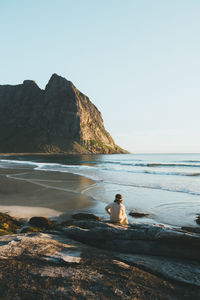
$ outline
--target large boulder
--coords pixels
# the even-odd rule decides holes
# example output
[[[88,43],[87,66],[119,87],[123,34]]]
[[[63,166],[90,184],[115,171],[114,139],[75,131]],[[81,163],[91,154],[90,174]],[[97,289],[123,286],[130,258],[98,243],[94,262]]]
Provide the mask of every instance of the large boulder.
[[[45,229],[49,229],[53,227],[53,223],[50,219],[43,217],[33,217],[29,220],[29,224],[35,227],[43,228]]]

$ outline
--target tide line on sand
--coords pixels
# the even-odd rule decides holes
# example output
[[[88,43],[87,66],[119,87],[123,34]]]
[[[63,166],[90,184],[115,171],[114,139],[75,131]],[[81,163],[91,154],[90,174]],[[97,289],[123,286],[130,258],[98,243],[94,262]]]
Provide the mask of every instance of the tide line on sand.
[[[52,209],[43,207],[39,207],[21,206],[4,206],[0,205],[0,211],[4,213],[8,213],[10,216],[18,218],[23,218],[27,219],[32,217],[35,216],[40,216],[49,218],[53,217],[57,217],[61,215],[62,213],[62,212]]]

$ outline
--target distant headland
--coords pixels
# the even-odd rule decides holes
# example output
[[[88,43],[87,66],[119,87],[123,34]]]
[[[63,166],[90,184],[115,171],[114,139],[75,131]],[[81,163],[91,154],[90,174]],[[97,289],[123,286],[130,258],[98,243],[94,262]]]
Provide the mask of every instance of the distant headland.
[[[96,154],[129,153],[116,145],[113,139],[104,127],[102,116],[100,112],[87,96],[80,92],[71,82],[60,76],[53,74],[50,79],[44,90],[40,89],[34,81],[30,80],[25,80],[23,84],[15,85],[0,85],[0,153],[49,153],[58,154],[62,153],[71,154]]]

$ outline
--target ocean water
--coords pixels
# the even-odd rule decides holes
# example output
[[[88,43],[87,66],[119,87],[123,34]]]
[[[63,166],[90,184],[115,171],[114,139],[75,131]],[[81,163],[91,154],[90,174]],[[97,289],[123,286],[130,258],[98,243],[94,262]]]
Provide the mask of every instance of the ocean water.
[[[54,172],[71,173],[83,176],[94,180],[94,184],[82,191],[81,192],[99,202],[109,203],[114,200],[114,195],[118,193],[122,194],[127,211],[136,211],[149,213],[149,217],[141,219],[136,222],[146,222],[161,223],[176,226],[196,226],[195,219],[200,212],[200,154],[125,154],[121,155],[101,155],[47,156],[0,156],[0,167],[5,168],[22,168],[27,167],[44,172],[49,171]]]

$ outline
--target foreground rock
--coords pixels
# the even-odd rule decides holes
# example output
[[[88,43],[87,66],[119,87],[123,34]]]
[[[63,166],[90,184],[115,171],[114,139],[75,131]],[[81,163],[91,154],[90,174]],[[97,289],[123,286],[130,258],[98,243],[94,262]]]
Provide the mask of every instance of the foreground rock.
[[[140,300],[159,299],[199,299],[200,295],[197,265],[194,263],[189,267],[186,263],[178,265],[176,261],[170,262],[162,258],[150,257],[142,255],[136,256],[98,249],[75,241],[59,234],[52,234],[34,233],[34,234],[6,236],[0,238],[0,274],[1,278],[0,285],[1,295],[2,299],[96,299],[136,299]],[[186,268],[190,280],[184,281],[188,284],[184,285],[177,280],[175,273],[181,273],[181,277],[185,280],[186,276],[182,275]],[[162,264],[162,271],[166,267],[165,272],[158,272],[157,264]],[[171,274],[175,265],[176,267],[171,277],[162,275]],[[156,274],[152,274],[152,268]],[[175,282],[170,280],[175,278]]]
[[[118,225],[95,220],[80,220],[74,219],[64,224],[45,228],[45,233],[39,232],[9,235],[0,237],[0,289],[2,299],[124,299],[136,299],[140,300],[159,299],[200,299],[200,261],[199,257],[200,243],[200,234],[188,232],[182,230],[178,231],[173,228],[155,225],[137,224],[131,224],[127,226]]]
[[[181,227],[182,230],[190,232],[199,233],[200,233],[200,227],[192,227],[185,226]]]
[[[69,237],[84,243],[108,250],[117,251],[125,253],[140,254],[170,257],[188,259],[192,259],[200,261],[199,250],[200,252],[200,236],[199,234],[175,230],[169,227],[155,225],[139,224],[131,224],[128,226],[119,226],[112,224],[107,224],[102,222],[86,221],[78,221],[74,224],[75,226],[63,229],[63,232]]]

